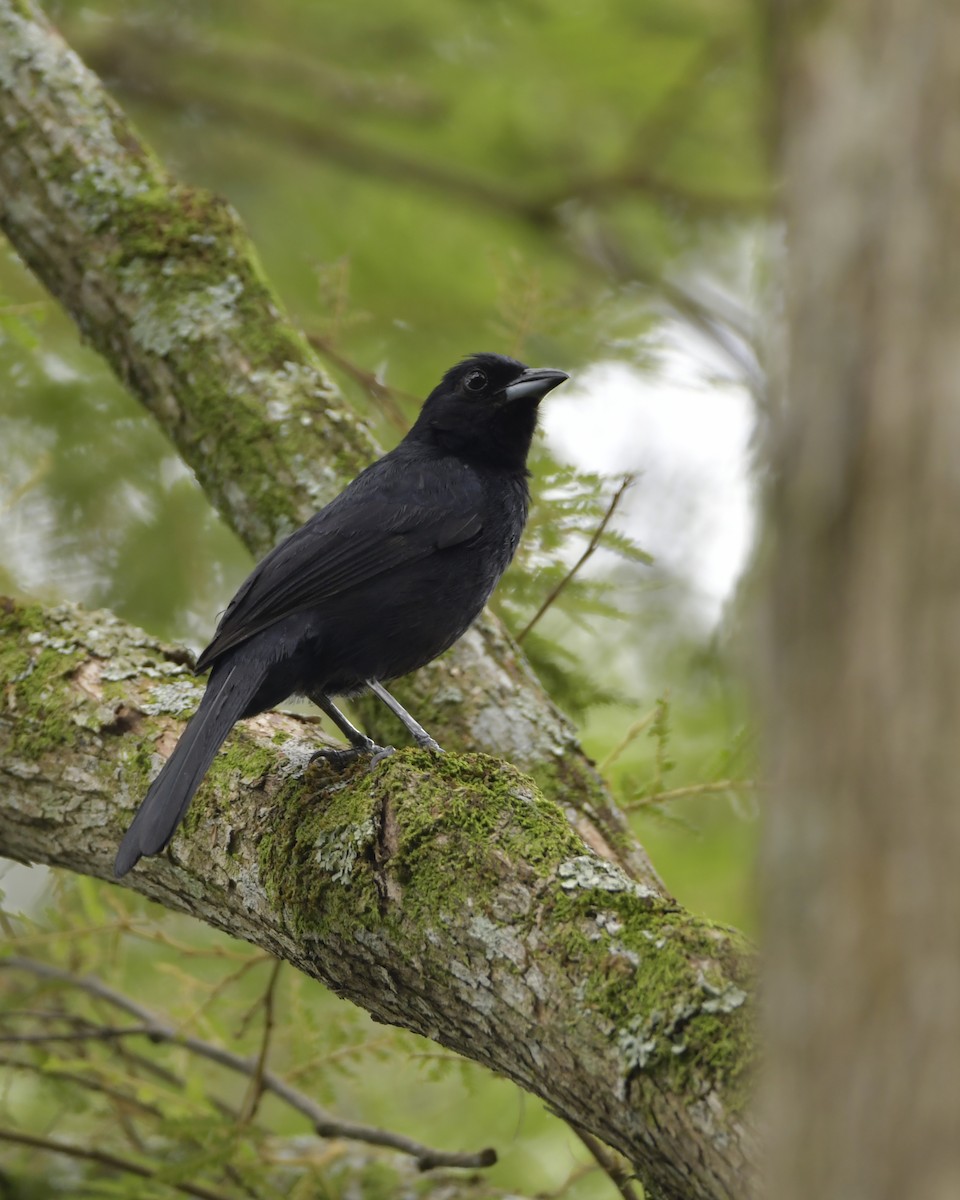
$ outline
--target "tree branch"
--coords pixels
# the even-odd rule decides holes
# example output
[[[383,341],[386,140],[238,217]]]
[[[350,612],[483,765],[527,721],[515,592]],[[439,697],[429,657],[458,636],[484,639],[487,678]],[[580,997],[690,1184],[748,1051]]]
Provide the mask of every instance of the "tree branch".
[[[488,1149],[475,1153],[447,1152],[431,1148],[388,1130],[342,1121],[325,1111],[310,1098],[264,1067],[262,1055],[253,1061],[210,1042],[182,1032],[156,1017],[152,1012],[94,978],[84,978],[37,960],[14,956],[0,960],[0,970],[19,970],[84,991],[137,1018],[140,1025],[123,1028],[93,1028],[69,1034],[25,1035],[0,1039],[3,1043],[54,1042],[66,1039],[123,1038],[142,1035],[153,1041],[176,1044],[196,1055],[249,1078],[255,1100],[246,1099],[237,1117],[238,1123],[246,1123],[253,1117],[260,1093],[268,1091],[309,1120],[318,1136],[351,1140],[394,1149],[415,1158],[422,1171],[438,1167],[484,1167],[496,1161],[496,1153]],[[277,959],[271,978],[271,989],[281,962]]]
[[[255,554],[262,554],[332,496],[380,451],[362,423],[346,408],[303,336],[291,326],[261,273],[252,247],[234,211],[220,199],[172,181],[97,81],[29,0],[0,0],[0,119],[6,132],[0,151],[0,225],[23,260],[75,319],[82,333],[155,416],[218,509]],[[577,739],[576,731],[550,701],[501,624],[488,612],[451,653],[399,686],[398,697],[422,717],[445,745],[467,746],[510,758],[556,798],[591,845],[652,887],[663,886]]]
[[[82,1147],[45,1137],[39,1137],[8,1128],[0,1128],[0,1142],[12,1143],[93,1163],[123,1173],[151,1180],[157,1180],[157,1171],[133,1160],[122,1158],[96,1149]],[[163,1180],[171,1189],[201,1200],[228,1200],[223,1194],[185,1181]]]
[[[570,569],[550,591],[535,613],[515,638],[518,644],[522,642],[562,593],[596,551],[624,493],[635,481],[635,476],[628,474],[623,479],[612,497],[600,522],[589,540],[588,544],[576,562]]]
[[[317,744],[316,726],[281,714],[265,714],[239,725],[218,757],[168,855],[147,861],[123,881],[153,899],[254,943],[366,1008],[376,1019],[414,1030],[511,1078],[564,1118],[625,1154],[654,1194],[673,1200],[740,1198],[749,1193],[752,1142],[743,1118],[749,1070],[749,956],[735,933],[690,915],[591,852],[531,781],[509,766],[482,756],[401,751],[371,773],[361,764],[342,774],[306,765]],[[109,615],[22,607],[8,601],[0,609],[0,854],[109,878],[119,833],[200,693],[181,656]],[[125,1011],[142,1023],[145,1013],[126,1005]]]
[[[706,45],[633,139],[638,151],[618,169],[601,173],[573,174],[537,191],[505,187],[501,181],[378,142],[356,132],[343,118],[344,104],[337,103],[337,121],[323,121],[318,106],[304,113],[284,111],[235,92],[228,94],[210,70],[189,72],[172,81],[163,66],[170,50],[170,32],[165,25],[161,38],[148,28],[125,30],[122,37],[91,45],[85,56],[124,95],[170,113],[198,112],[219,125],[234,125],[273,144],[283,144],[361,176],[385,180],[402,187],[419,187],[459,202],[517,219],[539,229],[558,228],[557,209],[566,202],[601,204],[630,192],[657,204],[712,218],[756,218],[769,210],[770,196],[760,192],[710,192],[660,174],[654,166],[699,94],[712,66],[736,46],[728,37]],[[178,48],[178,54],[208,62],[217,52],[192,40]],[[240,70],[237,60],[223,64]],[[534,162],[535,167],[557,165]]]

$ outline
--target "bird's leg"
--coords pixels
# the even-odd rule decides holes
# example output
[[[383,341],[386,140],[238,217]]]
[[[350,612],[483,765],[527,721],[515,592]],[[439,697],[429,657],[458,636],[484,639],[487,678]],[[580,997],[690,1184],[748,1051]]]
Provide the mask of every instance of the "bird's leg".
[[[435,752],[442,752],[442,748],[384,687],[378,681],[368,680],[367,684],[370,689],[400,720],[421,748],[429,749]]]
[[[327,715],[350,742],[350,748],[330,748],[317,751],[313,758],[324,758],[336,767],[343,767],[362,754],[372,754],[374,764],[393,752],[393,748],[380,746],[352,724],[324,693],[316,692],[309,695],[310,699]]]

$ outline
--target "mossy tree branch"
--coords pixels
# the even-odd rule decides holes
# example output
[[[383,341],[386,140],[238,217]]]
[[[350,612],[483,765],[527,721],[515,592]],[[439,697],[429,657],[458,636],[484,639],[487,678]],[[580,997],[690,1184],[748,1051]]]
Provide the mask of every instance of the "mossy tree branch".
[[[315,725],[281,714],[267,714],[238,725],[210,773],[168,855],[146,861],[123,881],[155,900],[263,947],[367,1009],[375,1018],[422,1033],[518,1082],[576,1127],[603,1139],[629,1157],[652,1195],[682,1200],[741,1198],[750,1193],[751,1140],[744,1121],[749,1057],[748,953],[736,933],[690,915],[591,851],[572,829],[559,808],[513,767],[484,756],[403,751],[371,773],[361,764],[341,776],[324,767],[304,769],[318,743]],[[50,612],[5,601],[0,608],[0,854],[109,878],[117,841],[160,755],[171,746],[201,690],[179,653],[103,613],[86,615],[67,606]]]
[[[211,194],[174,182],[137,135],[119,108],[29,0],[0,0],[0,225],[23,260],[78,323],[79,330],[159,421],[219,511],[255,554],[262,554],[343,486],[380,449],[329,381],[305,338],[289,322],[260,270],[253,248],[234,210]],[[649,861],[578,743],[575,730],[549,700],[499,622],[488,614],[449,656],[404,684],[398,692],[444,745],[475,748],[506,757],[530,773],[557,799],[589,842],[650,886],[661,886]]]

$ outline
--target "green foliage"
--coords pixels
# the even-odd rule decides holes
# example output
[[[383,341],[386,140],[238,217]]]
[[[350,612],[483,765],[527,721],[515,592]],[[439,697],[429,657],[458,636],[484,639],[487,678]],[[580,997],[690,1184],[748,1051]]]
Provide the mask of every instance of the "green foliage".
[[[183,1043],[183,1038],[255,1061],[264,1047],[265,1015],[274,959],[120,890],[84,877],[58,877],[48,904],[34,919],[0,910],[5,935],[0,967],[0,1036],[36,1039],[0,1047],[5,1083],[0,1098],[0,1127],[39,1131],[52,1141],[85,1147],[149,1168],[154,1180],[98,1168],[93,1185],[98,1196],[169,1196],[161,1181],[185,1180],[227,1196],[338,1195],[356,1179],[357,1148],[342,1140],[316,1138],[304,1116],[268,1093],[248,1120],[241,1117],[253,1075],[229,1071]],[[386,1030],[290,968],[281,968],[272,991],[267,1067],[310,1100],[342,1117],[392,1129],[449,1150],[478,1149],[494,1140],[504,1152],[490,1183],[513,1181],[528,1187],[564,1176],[536,1161],[537,1142],[554,1145],[565,1161],[575,1162],[575,1148],[562,1126],[532,1103],[520,1104],[512,1088],[471,1064],[440,1055],[429,1042],[397,1030]],[[159,1015],[172,1034],[170,1040],[117,1032],[138,1028],[140,1019],[81,987],[87,978],[107,981],[114,992]],[[51,1155],[42,1157],[50,1190],[89,1173],[90,1164],[68,1164]],[[16,955],[69,974],[71,984],[5,965]],[[381,1168],[396,1183],[408,1171],[399,1160],[381,1156]],[[35,1151],[14,1173],[27,1179],[39,1169]],[[15,1148],[1,1143],[4,1163],[17,1163]]]
[[[533,464],[536,498],[517,556],[497,596],[499,610],[514,630],[521,629],[569,575],[578,557],[600,528],[620,482],[595,473],[578,472],[570,466],[556,463],[542,451]],[[611,596],[612,589],[609,577],[574,575],[555,601],[557,608],[574,619],[595,615],[616,616],[619,611]],[[653,560],[623,531],[608,526],[599,538],[598,547],[610,549],[627,562],[648,564]]]
[[[11,570],[16,590],[47,600],[72,599],[93,607],[106,606],[163,636],[205,633],[209,616],[200,621],[194,612],[215,612],[224,584],[224,572],[238,581],[249,559],[234,537],[217,519],[195,481],[169,447],[150,416],[110,378],[103,378],[101,370],[79,371],[69,361],[76,353],[68,344],[64,359],[53,348],[32,348],[20,339],[7,338],[0,322],[0,373],[8,382],[0,408],[0,441],[6,449],[0,483],[0,554]],[[160,560],[148,548],[161,542],[169,549]]]

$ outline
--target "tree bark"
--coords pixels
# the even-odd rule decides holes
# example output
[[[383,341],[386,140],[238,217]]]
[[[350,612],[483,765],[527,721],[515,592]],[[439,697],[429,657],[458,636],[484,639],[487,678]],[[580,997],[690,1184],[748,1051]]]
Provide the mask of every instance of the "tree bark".
[[[779,150],[785,178],[790,356],[784,410],[775,434],[765,672],[772,790],[765,851],[768,983],[770,1194],[782,1200],[946,1199],[960,1195],[960,1040],[956,1035],[960,1000],[960,807],[957,790],[960,773],[960,401],[960,10],[955,5],[837,0],[827,4],[781,3],[774,30],[780,110]]]
[[[575,1126],[612,1144],[633,1162],[650,1195],[675,1200],[739,1200],[750,1193],[752,1143],[743,1115],[749,1096],[749,955],[736,933],[691,915],[591,851],[527,776],[487,756],[402,751],[371,772],[361,763],[339,776],[329,766],[306,767],[318,741],[313,724],[280,714],[265,714],[239,725],[218,757],[167,855],[147,860],[123,880],[141,893],[269,950],[386,1021],[419,1032],[511,1078]],[[0,608],[0,854],[110,879],[117,841],[158,762],[172,746],[202,689],[178,653],[106,614],[87,615],[66,606],[49,612],[4,601]]]
[[[260,269],[252,246],[233,208],[211,194],[173,182],[93,75],[54,31],[31,0],[0,0],[0,225],[23,260],[78,323],[79,330],[158,420],[221,514],[257,557],[310,516],[380,452],[373,438],[344,403],[300,332],[290,324]],[[443,745],[467,746],[510,758],[562,804],[590,843],[649,885],[663,888],[645,853],[630,834],[622,814],[579,744],[575,729],[550,701],[503,627],[489,612],[444,659],[399,685],[398,693]]]

